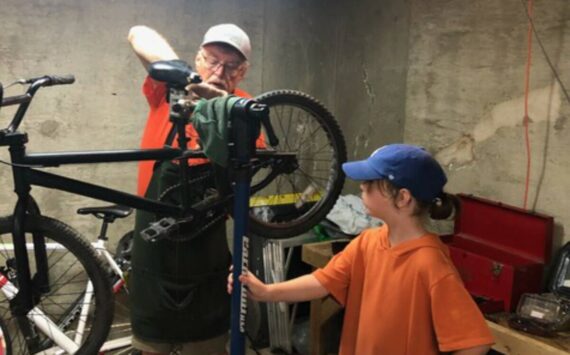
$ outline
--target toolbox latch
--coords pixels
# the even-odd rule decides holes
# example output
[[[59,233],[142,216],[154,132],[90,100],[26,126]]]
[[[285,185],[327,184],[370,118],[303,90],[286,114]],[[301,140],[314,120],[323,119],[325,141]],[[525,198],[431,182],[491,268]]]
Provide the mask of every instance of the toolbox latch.
[[[498,278],[500,275],[504,266],[502,263],[497,262],[493,262],[491,268],[491,272],[493,276],[493,277]]]

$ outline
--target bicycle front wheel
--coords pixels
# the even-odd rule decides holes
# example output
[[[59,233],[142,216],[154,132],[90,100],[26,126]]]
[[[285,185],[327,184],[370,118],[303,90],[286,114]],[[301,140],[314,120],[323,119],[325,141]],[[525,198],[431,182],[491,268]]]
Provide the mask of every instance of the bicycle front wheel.
[[[278,147],[267,147],[279,153],[292,153],[295,159],[284,167],[277,164],[268,164],[256,170],[252,180],[252,196],[250,200],[250,231],[260,236],[268,238],[289,238],[305,232],[322,220],[333,207],[342,189],[344,182],[344,174],[341,168],[342,163],[346,161],[346,148],[344,139],[338,124],[332,114],[318,101],[305,93],[289,90],[279,90],[266,93],[254,99],[259,102],[268,105],[270,112],[270,122],[279,141]]]
[[[4,285],[0,291],[0,317],[5,323],[5,331],[9,336],[12,354],[32,354],[40,352],[51,353],[63,353],[59,347],[56,333],[60,331],[77,345],[77,354],[97,354],[109,331],[113,317],[113,297],[111,283],[101,260],[89,243],[78,232],[61,222],[44,216],[26,215],[25,236],[32,277],[37,274],[34,246],[31,235],[42,236],[45,241],[48,264],[48,286],[41,289],[34,283],[33,290],[35,307],[32,311],[44,318],[49,326],[38,327],[42,319],[34,321],[24,316],[16,317],[11,311],[9,298],[12,298]],[[11,232],[13,223],[12,216],[0,218],[0,271],[8,280],[8,286],[13,285],[13,291],[18,289],[17,273]],[[92,296],[91,301],[86,303],[88,294]]]

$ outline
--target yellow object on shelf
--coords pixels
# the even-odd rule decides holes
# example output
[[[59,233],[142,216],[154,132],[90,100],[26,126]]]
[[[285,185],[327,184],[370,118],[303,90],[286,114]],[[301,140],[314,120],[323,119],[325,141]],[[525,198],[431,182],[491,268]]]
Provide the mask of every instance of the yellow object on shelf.
[[[315,202],[319,200],[322,196],[320,192],[313,192],[310,196],[306,196],[305,193],[295,193],[279,194],[263,196],[252,196],[250,199],[250,207],[274,206],[279,205],[287,205],[296,204],[300,201],[307,202]]]

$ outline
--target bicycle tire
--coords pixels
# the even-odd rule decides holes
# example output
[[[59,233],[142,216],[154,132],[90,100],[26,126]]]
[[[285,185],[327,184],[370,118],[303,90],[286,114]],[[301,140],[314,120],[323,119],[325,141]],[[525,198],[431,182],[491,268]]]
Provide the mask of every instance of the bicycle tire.
[[[48,261],[50,289],[48,293],[38,293],[38,301],[35,306],[40,309],[69,336],[73,338],[74,329],[72,329],[80,317],[69,313],[71,309],[77,311],[76,302],[85,291],[88,279],[93,283],[94,293],[84,337],[76,354],[96,354],[107,337],[113,318],[112,286],[102,260],[88,242],[76,231],[60,221],[43,216],[27,215],[24,227],[27,241],[31,241],[32,233],[41,234],[48,245],[57,246],[48,250]],[[38,341],[35,349],[29,349],[16,319],[11,312],[8,300],[3,293],[0,293],[0,317],[5,321],[11,342],[12,354],[26,354],[55,347],[51,339],[38,330]],[[17,286],[18,281],[15,275],[13,250],[10,249],[13,217],[0,217],[0,265],[4,274]],[[35,274],[34,252],[29,250],[31,274]],[[65,318],[67,323],[63,324]]]
[[[134,235],[134,231],[130,230],[121,237],[117,243],[114,255],[116,259],[121,259],[127,262],[129,267],[130,265],[131,258],[132,252],[132,247]]]
[[[292,237],[306,232],[324,218],[333,207],[343,187],[345,177],[341,167],[347,156],[345,141],[339,126],[333,115],[316,99],[302,92],[291,90],[278,90],[265,93],[255,98],[258,102],[268,105],[270,113],[270,121],[280,141],[278,147],[269,147],[279,152],[290,152],[295,153],[298,164],[292,173],[282,173],[266,186],[251,195],[250,232],[265,238],[280,239]],[[258,185],[266,183],[265,179],[271,172],[271,168],[260,176],[258,172],[252,179],[252,190]]]

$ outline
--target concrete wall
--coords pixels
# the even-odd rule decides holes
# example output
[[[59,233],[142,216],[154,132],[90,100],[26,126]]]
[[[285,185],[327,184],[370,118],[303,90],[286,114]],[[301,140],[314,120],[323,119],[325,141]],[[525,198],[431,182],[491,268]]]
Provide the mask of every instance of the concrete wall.
[[[181,57],[191,62],[203,32],[213,23],[234,22],[247,29],[254,45],[252,68],[242,87],[255,94],[278,88],[300,89],[318,98],[337,116],[346,137],[350,159],[363,158],[381,144],[403,141],[424,145],[444,164],[449,175],[448,191],[470,193],[522,207],[526,168],[526,153],[522,123],[527,21],[521,1],[413,0],[404,1],[248,0],[235,1],[143,0],[33,0],[29,1],[3,0],[0,9],[0,79],[5,85],[12,79],[48,73],[74,73],[78,79],[75,85],[41,90],[23,127],[31,137],[30,151],[137,148],[146,115],[146,105],[139,88],[145,73],[124,39],[133,24],[148,24],[166,35]],[[530,115],[531,169],[528,208],[555,216],[557,244],[565,239],[564,226],[570,223],[569,188],[570,159],[566,153],[569,140],[567,119],[570,109],[560,86],[556,83],[535,39],[530,86]],[[563,82],[570,83],[569,39],[570,3],[566,0],[535,1],[536,29]],[[46,214],[64,219],[84,233],[95,233],[94,223],[86,217],[74,217],[77,206],[100,203],[58,192],[33,189]],[[57,172],[135,192],[136,164],[65,167]],[[10,171],[0,167],[0,211],[6,214],[11,212]],[[357,193],[357,185],[349,182],[345,192]],[[118,228],[121,232],[130,227],[131,219]],[[2,123],[9,117],[3,110]]]
[[[433,0],[411,2],[410,49],[406,108],[405,141],[426,145],[446,167],[449,177],[448,190],[455,192],[470,193],[523,208],[527,167],[527,155],[523,123],[528,21],[525,12],[526,1],[456,1]],[[530,178],[527,208],[554,216],[556,224],[555,244],[570,240],[567,230],[570,224],[570,159],[568,153],[570,139],[568,123],[570,104],[556,81],[535,37],[533,37],[529,103]],[[570,82],[570,3],[565,0],[535,1],[534,22],[537,33],[553,65],[568,89]]]
[[[152,0],[35,0],[29,1],[3,0],[0,9],[0,79],[5,85],[15,79],[45,74],[74,74],[78,80],[74,85],[43,89],[38,93],[22,127],[30,136],[29,152],[134,148],[138,146],[147,113],[146,103],[139,88],[146,73],[126,43],[127,29],[136,24],[145,24],[157,29],[169,40],[180,56],[192,63],[202,35],[210,25],[223,22],[234,22],[246,29],[254,46],[251,70],[242,86],[253,94],[283,88],[305,91],[322,101],[339,119],[346,135],[351,159],[370,153],[376,141],[401,140],[403,132],[407,49],[407,5],[396,1],[378,3],[371,1],[353,2],[257,0],[224,1]],[[45,214],[62,219],[86,234],[94,237],[98,227],[91,218],[75,216],[75,209],[85,205],[102,205],[100,202],[56,191],[34,188],[33,192]],[[57,168],[59,173],[131,192],[135,191],[136,164],[81,166]],[[0,172],[0,214],[11,214],[14,202],[10,170],[5,166]],[[110,232],[119,234],[129,229],[134,221],[120,221]],[[2,122],[8,122],[10,109],[2,110]],[[19,93],[18,88],[10,88],[6,95]],[[7,159],[6,151],[1,150],[1,158]]]

